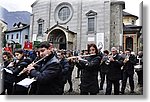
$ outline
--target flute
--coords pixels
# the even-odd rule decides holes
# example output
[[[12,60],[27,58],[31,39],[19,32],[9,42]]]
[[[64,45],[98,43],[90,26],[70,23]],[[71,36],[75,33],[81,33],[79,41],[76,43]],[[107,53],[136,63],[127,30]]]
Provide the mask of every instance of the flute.
[[[34,66],[35,65],[46,58],[46,57],[50,55],[48,53],[47,55],[43,57],[35,62],[34,61],[30,64],[27,66],[31,65]],[[25,68],[26,69],[25,67],[17,76],[19,76],[26,72]]]
[[[87,54],[89,55],[84,55],[74,56],[66,58],[68,60],[72,59],[76,59],[78,57],[88,57],[96,54]]]

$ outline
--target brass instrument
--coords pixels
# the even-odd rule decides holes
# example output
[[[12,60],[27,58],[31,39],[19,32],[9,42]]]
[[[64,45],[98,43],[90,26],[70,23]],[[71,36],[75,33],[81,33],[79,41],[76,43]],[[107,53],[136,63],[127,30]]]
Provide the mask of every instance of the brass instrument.
[[[124,60],[124,62],[125,64],[128,60],[129,62],[129,55],[127,53]]]
[[[125,58],[128,62],[129,60],[129,55],[127,54]]]
[[[47,55],[43,57],[35,62],[34,61],[30,64],[27,66],[32,65],[33,66],[45,59],[48,55],[49,57],[49,54],[47,54]],[[16,76],[19,76],[26,72],[25,69],[27,68],[25,68]]]
[[[105,64],[108,65],[109,65],[111,61],[110,62],[110,58],[115,58],[117,56],[115,55],[110,55],[106,56],[109,58],[106,60],[105,59]]]
[[[110,63],[110,60],[106,60],[105,63],[107,65],[111,64]]]
[[[108,57],[108,58],[105,62],[106,65],[109,65],[110,64],[110,60],[109,59],[113,56],[110,55],[106,57]]]

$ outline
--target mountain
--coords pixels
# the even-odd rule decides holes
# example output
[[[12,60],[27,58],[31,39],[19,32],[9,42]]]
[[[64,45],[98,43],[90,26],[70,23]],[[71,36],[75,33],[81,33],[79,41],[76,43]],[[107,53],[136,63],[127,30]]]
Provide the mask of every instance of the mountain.
[[[4,14],[7,14],[8,12],[9,11],[4,8],[0,6],[0,19],[4,20]]]
[[[16,23],[21,22],[26,24],[30,24],[30,17],[31,13],[26,11],[20,11],[10,12],[6,9],[0,6],[0,19],[4,20],[8,25],[8,30],[12,28],[13,28],[13,24]]]

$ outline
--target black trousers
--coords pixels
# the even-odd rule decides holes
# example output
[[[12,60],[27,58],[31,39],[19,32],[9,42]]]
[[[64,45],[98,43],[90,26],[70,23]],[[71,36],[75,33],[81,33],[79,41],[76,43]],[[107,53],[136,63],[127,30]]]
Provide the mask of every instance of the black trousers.
[[[103,87],[105,80],[105,76],[108,74],[105,72],[100,72],[101,81],[100,84],[100,89],[103,89]]]
[[[72,77],[72,72],[71,70],[68,74],[67,80],[70,86],[70,91],[73,90]]]
[[[81,69],[79,67],[77,70],[77,76],[75,77],[79,78],[80,76]]]
[[[16,83],[13,88],[13,95],[28,95],[28,88],[24,87],[20,85],[16,85]]]
[[[139,70],[141,71],[136,71],[138,78],[138,84],[141,86],[143,86],[143,70]]]
[[[1,94],[3,95],[7,94],[8,95],[12,95],[13,87],[13,83],[4,82],[4,86],[3,91]],[[6,91],[7,89],[7,93],[5,93]]]
[[[129,77],[129,82],[131,91],[134,91],[134,84],[133,75],[135,74],[129,74],[131,75],[127,74],[129,73],[123,72],[123,76],[122,85],[121,91],[124,92],[126,87],[127,80]]]
[[[112,89],[112,85],[114,85],[114,95],[119,95],[119,89],[120,83],[119,85],[119,80],[111,80],[107,78],[107,82],[106,93],[104,94],[109,95],[111,95]]]

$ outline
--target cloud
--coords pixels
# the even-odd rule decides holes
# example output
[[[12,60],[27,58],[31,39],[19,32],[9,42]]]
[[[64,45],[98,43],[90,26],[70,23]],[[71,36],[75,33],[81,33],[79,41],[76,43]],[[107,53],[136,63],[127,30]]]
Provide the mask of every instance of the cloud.
[[[35,1],[37,0],[0,0],[0,5],[5,8],[9,11],[27,11],[31,12],[32,11],[31,4]]]

